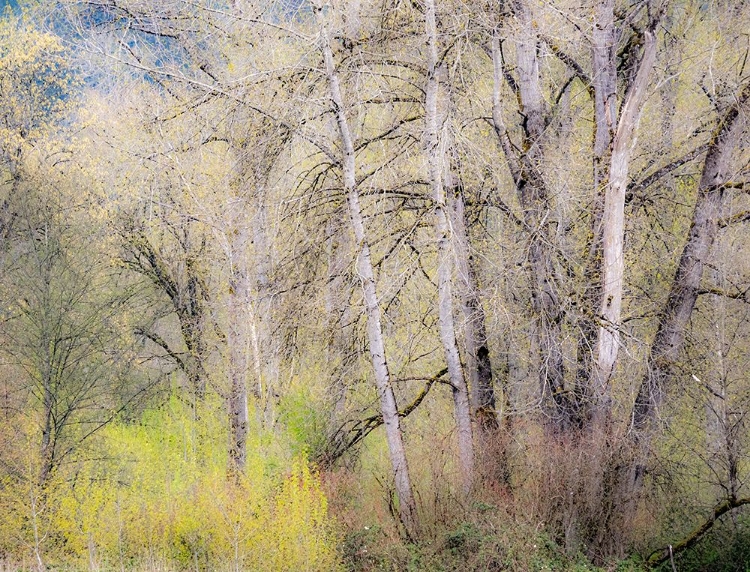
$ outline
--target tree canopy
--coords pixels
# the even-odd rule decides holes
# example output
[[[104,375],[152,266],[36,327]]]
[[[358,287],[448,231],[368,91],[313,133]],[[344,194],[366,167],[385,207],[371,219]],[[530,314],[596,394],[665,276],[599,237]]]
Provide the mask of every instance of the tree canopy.
[[[419,570],[707,568],[729,570],[750,563],[747,542],[749,280],[747,228],[749,201],[750,8],[721,0],[510,0],[499,3],[266,1],[37,0],[6,8],[0,24],[0,510],[0,563],[8,569]]]

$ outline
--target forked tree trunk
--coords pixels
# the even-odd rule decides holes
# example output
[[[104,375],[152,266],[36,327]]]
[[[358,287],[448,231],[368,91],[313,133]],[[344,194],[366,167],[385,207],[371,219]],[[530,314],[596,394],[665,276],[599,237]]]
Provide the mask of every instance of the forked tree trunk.
[[[354,143],[346,115],[338,75],[336,71],[330,42],[320,7],[315,7],[316,16],[320,23],[322,47],[330,97],[336,119],[343,152],[342,161],[343,180],[353,232],[359,249],[357,269],[362,286],[367,318],[367,327],[369,347],[384,423],[386,436],[399,504],[399,515],[409,537],[416,538],[419,534],[419,522],[400,425],[397,404],[391,383],[385,351],[380,309],[370,251],[361,211],[356,175]]]
[[[538,351],[540,389],[545,403],[549,405],[550,424],[557,430],[565,430],[573,424],[576,414],[574,404],[565,390],[562,325],[563,315],[555,272],[554,238],[550,234],[547,222],[551,210],[550,197],[539,166],[544,162],[543,142],[545,129],[545,111],[539,73],[536,27],[528,4],[522,0],[515,0],[512,5],[520,27],[517,45],[518,92],[523,136],[522,150],[519,154],[510,142],[500,112],[500,92],[502,80],[502,57],[499,47],[499,31],[495,30],[492,49],[494,67],[493,112],[494,127],[513,176],[526,227],[533,230],[528,237],[527,263],[532,310],[535,320],[534,334]]]
[[[452,231],[450,227],[444,182],[448,164],[445,155],[445,142],[441,145],[438,122],[446,119],[447,111],[440,113],[438,100],[439,82],[437,76],[438,68],[436,13],[434,0],[425,0],[425,27],[427,43],[427,75],[425,109],[425,141],[430,183],[435,212],[435,228],[438,251],[438,316],[440,335],[451,384],[457,426],[459,465],[464,493],[470,492],[474,478],[474,455],[469,394],[459,354],[453,312],[453,281],[454,259]]]
[[[552,423],[557,429],[564,430],[571,426],[575,413],[565,389],[562,341],[562,324],[563,314],[555,275],[553,241],[546,223],[551,210],[550,196],[540,170],[544,157],[543,143],[545,127],[544,112],[544,102],[541,87],[537,54],[537,38],[530,8],[525,2],[517,1],[516,12],[522,28],[517,48],[518,85],[522,112],[524,116],[524,155],[521,161],[521,177],[516,183],[527,226],[535,230],[529,238],[528,259],[531,282],[532,307],[537,317],[536,330],[539,352],[540,381],[543,393],[551,405]]]
[[[591,380],[598,329],[596,314],[601,306],[602,278],[602,218],[608,170],[616,127],[618,106],[617,95],[617,47],[618,35],[614,23],[614,0],[600,0],[595,4],[592,34],[592,84],[594,99],[593,191],[593,200],[591,208],[591,229],[587,239],[581,307],[584,311],[578,320],[578,332],[576,392],[586,410],[592,396]],[[583,411],[584,417],[589,412]]]

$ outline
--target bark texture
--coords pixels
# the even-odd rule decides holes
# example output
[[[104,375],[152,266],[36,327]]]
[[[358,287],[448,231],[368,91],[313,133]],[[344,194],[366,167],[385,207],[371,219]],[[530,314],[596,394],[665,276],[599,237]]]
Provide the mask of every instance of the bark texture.
[[[356,169],[354,143],[347,119],[339,80],[327,31],[318,7],[315,12],[321,24],[322,47],[330,97],[337,123],[343,154],[341,163],[344,185],[352,227],[359,250],[357,269],[362,287],[367,317],[367,330],[370,354],[381,407],[387,442],[395,480],[395,487],[399,503],[399,515],[409,537],[416,538],[419,534],[419,522],[402,435],[398,408],[392,386],[386,357],[380,306],[378,300],[373,266],[362,214],[356,178]]]
[[[594,102],[593,189],[591,208],[591,230],[587,240],[582,303],[583,312],[578,321],[578,335],[576,391],[579,400],[586,406],[593,396],[590,384],[598,331],[596,312],[601,307],[602,293],[602,219],[608,170],[617,121],[618,104],[617,95],[617,50],[618,34],[614,20],[614,0],[600,0],[595,4],[592,37],[592,58],[593,72],[591,80]]]
[[[644,49],[637,75],[626,96],[613,144],[609,170],[609,180],[606,190],[602,225],[603,251],[602,268],[602,288],[600,312],[601,323],[598,335],[593,375],[593,386],[598,403],[605,404],[608,400],[609,389],[608,385],[616,363],[620,342],[620,333],[624,279],[624,219],[625,195],[629,178],[630,157],[636,142],[636,132],[646,98],[646,93],[656,54],[656,38],[650,30],[644,33]]]
[[[560,301],[559,289],[555,275],[555,237],[551,236],[548,222],[551,209],[550,195],[539,167],[544,162],[545,107],[541,86],[537,53],[538,38],[529,5],[521,0],[512,3],[514,13],[519,24],[519,38],[516,46],[518,78],[516,86],[522,120],[522,140],[521,152],[517,153],[508,136],[500,115],[500,90],[504,72],[499,37],[499,29],[495,31],[492,50],[494,69],[493,108],[493,124],[514,179],[526,229],[530,231],[527,252],[527,264],[532,310],[535,320],[535,337],[538,351],[540,389],[545,403],[549,404],[548,412],[552,426],[560,430],[569,427],[575,417],[573,403],[566,391],[562,341],[562,322],[564,315]]]
[[[440,112],[438,97],[439,93],[436,13],[434,0],[425,0],[425,27],[428,50],[426,95],[425,106],[425,140],[430,183],[435,212],[435,230],[438,249],[438,266],[437,270],[438,292],[439,331],[448,370],[452,391],[457,428],[459,455],[459,468],[465,494],[470,491],[474,480],[474,455],[469,394],[459,354],[453,312],[453,240],[446,198],[445,176],[449,163],[445,156],[445,142],[440,140],[439,123],[445,122],[447,111]]]
[[[457,282],[464,325],[464,339],[472,413],[480,430],[490,433],[499,428],[499,420],[497,416],[494,382],[486,328],[486,317],[482,304],[475,265],[471,250],[463,187],[458,176],[452,175],[452,190],[449,195],[450,208],[456,263]]]

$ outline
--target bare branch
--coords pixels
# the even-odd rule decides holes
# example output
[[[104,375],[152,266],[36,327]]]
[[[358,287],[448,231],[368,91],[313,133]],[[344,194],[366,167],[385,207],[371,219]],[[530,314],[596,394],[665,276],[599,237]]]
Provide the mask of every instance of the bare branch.
[[[667,561],[673,555],[684,551],[695,545],[714,525],[719,518],[725,514],[737,508],[750,504],[750,497],[742,498],[727,499],[716,505],[707,519],[700,525],[691,531],[684,539],[677,543],[654,551],[647,559],[647,564],[652,567],[657,566]]]
[[[750,303],[750,301],[748,298],[748,290],[731,292],[718,288],[704,288],[698,290],[697,293],[699,295],[704,295],[709,294],[731,299],[734,299],[742,301],[746,303]]]
[[[333,445],[333,450],[326,452],[325,457],[319,460],[320,463],[330,466],[347,451],[363,440],[375,429],[379,427],[384,423],[382,414],[377,414],[354,422],[347,422],[336,431],[332,439]],[[404,418],[411,414],[423,401],[434,384],[447,374],[448,370],[444,368],[432,377],[427,379],[425,385],[408,406],[398,412],[398,417]],[[424,379],[425,378],[406,378],[401,381]],[[351,425],[347,430],[346,425]]]

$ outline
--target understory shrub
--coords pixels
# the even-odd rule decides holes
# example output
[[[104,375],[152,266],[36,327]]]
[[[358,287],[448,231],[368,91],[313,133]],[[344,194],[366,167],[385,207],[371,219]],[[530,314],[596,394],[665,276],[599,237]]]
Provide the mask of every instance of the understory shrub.
[[[0,545],[6,553],[33,563],[35,545],[46,565],[53,569],[128,570],[334,571],[340,568],[336,532],[317,473],[303,457],[272,446],[270,437],[257,429],[249,441],[247,469],[242,476],[227,476],[226,433],[222,426],[222,403],[208,400],[197,408],[173,398],[159,409],[146,411],[137,422],[116,422],[102,430],[98,440],[99,460],[80,461],[60,471],[41,493],[32,512],[27,496],[15,499],[16,531],[3,527]],[[19,486],[17,493],[29,493]],[[8,502],[7,486],[3,498]]]

